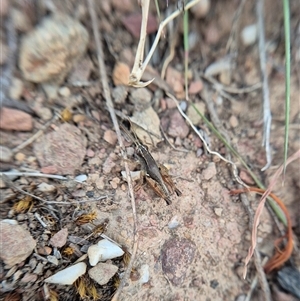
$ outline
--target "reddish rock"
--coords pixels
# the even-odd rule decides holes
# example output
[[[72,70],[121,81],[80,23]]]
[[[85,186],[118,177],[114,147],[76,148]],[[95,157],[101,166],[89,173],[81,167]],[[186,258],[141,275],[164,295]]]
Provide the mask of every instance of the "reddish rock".
[[[184,82],[182,73],[173,68],[169,66],[167,69],[166,74],[166,81],[174,91],[177,97],[182,97],[183,94],[184,96],[184,88],[183,86]]]
[[[43,247],[42,247],[38,249],[38,253],[41,255],[50,255],[52,251],[52,248],[51,248],[47,246]]]
[[[172,137],[180,137],[181,139],[185,138],[188,134],[189,132],[189,128],[186,123],[184,119],[178,111],[174,111],[170,118],[170,124],[168,130],[168,134]]]
[[[131,0],[122,0],[124,1],[116,0],[108,0],[109,4],[110,2],[111,4],[115,10],[122,13],[126,13],[134,11],[135,7],[134,2]]]
[[[119,85],[128,85],[130,72],[130,69],[128,65],[124,63],[120,62],[118,62],[115,66],[113,72],[113,79],[114,85],[118,86]]]
[[[139,38],[140,36],[140,31],[142,18],[142,14],[140,13],[133,13],[129,15],[122,18],[122,22],[125,27],[135,38]],[[147,34],[148,34],[152,33],[157,31],[158,25],[155,17],[150,13],[148,16],[147,29]]]
[[[165,243],[163,247],[161,256],[162,260],[162,269],[172,284],[176,286],[180,286],[185,279],[187,270],[194,258],[196,250],[196,246],[191,240],[185,239],[172,238]]]
[[[107,142],[112,145],[115,145],[117,141],[117,136],[115,132],[111,130],[106,130],[104,134],[104,135],[103,139]]]
[[[199,93],[203,88],[203,82],[200,80],[195,81],[191,82],[190,87],[189,85],[188,93],[192,95],[195,94]]]
[[[68,235],[68,230],[67,228],[63,228],[55,234],[53,236],[50,240],[50,244],[54,247],[60,248],[64,246],[66,243]]]
[[[241,170],[239,175],[242,181],[249,185],[254,185],[255,183],[251,176],[249,175],[247,171],[243,170]]]
[[[33,121],[31,116],[25,112],[13,109],[4,107],[2,107],[0,111],[0,129],[8,130],[25,131],[31,131],[33,127]]]
[[[0,253],[0,257],[6,265],[11,266],[18,264],[25,260],[32,252],[36,245],[36,241],[32,237],[29,232],[19,225],[14,224],[10,224],[2,221],[0,224],[0,240],[1,244]]]

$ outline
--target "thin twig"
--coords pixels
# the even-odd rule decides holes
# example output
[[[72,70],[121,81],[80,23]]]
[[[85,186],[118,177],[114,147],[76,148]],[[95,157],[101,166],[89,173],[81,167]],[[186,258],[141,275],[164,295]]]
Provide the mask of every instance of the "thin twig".
[[[48,225],[44,223],[40,215],[36,212],[37,213],[34,213],[35,218],[36,218],[45,229],[46,227],[47,229]]]
[[[260,170],[265,171],[270,165],[272,160],[271,156],[270,143],[270,135],[272,115],[271,114],[269,96],[268,77],[266,69],[266,54],[265,39],[264,14],[264,0],[257,0],[256,6],[256,10],[258,22],[259,42],[259,47],[260,65],[262,77],[263,91],[263,105],[264,123],[263,144],[265,147],[267,164]]]
[[[178,38],[178,32],[179,22],[176,23],[176,26],[174,30],[174,22],[170,23],[168,23],[168,33],[169,38],[170,50],[169,54],[165,60],[164,61],[161,72],[161,78],[164,79],[165,77],[166,71],[169,64],[173,59],[175,55],[175,49],[177,44]]]
[[[124,160],[124,164],[130,197],[131,201],[133,216],[133,238],[132,255],[129,264],[118,289],[117,290],[112,300],[117,300],[130,274],[137,251],[138,242],[137,223],[137,218],[133,185],[129,168],[127,161],[127,155],[125,149],[116,115],[114,109],[109,87],[108,82],[104,61],[104,56],[102,44],[102,37],[98,25],[94,0],[88,0],[88,7],[92,23],[92,26],[97,49],[97,55],[98,59],[100,76],[102,81],[102,85],[104,96],[106,100],[106,104],[109,110],[110,114],[117,136],[118,140],[121,150],[122,156]]]
[[[251,301],[252,294],[255,289],[260,278],[259,275],[256,275],[253,279],[251,283],[250,289],[247,294],[246,299],[245,297],[244,301]],[[262,261],[260,265],[261,267],[262,272],[264,273],[262,266],[264,266],[267,261],[268,258],[266,256]],[[268,284],[264,282],[265,288],[266,286],[267,296],[270,296],[270,290]],[[268,300],[272,300],[268,297],[266,297],[266,296],[264,288],[263,291],[265,296],[264,300],[266,301]],[[257,250],[256,252],[257,254],[255,255],[260,256],[259,252]],[[264,278],[264,281],[266,281],[266,277],[262,277]]]
[[[246,2],[246,0],[242,0],[239,4],[238,9],[237,9],[233,19],[233,23],[228,41],[226,45],[226,53],[234,52],[232,51],[234,50],[238,51],[237,50],[238,47],[237,46],[238,39],[237,34],[240,27],[240,22],[239,22],[242,11]]]
[[[8,172],[0,172],[0,176],[4,175],[8,177],[13,176],[17,176],[17,177],[21,176],[28,177],[41,177],[53,179],[64,180],[68,180],[68,178],[58,175],[38,173],[24,172],[20,172],[10,171]]]

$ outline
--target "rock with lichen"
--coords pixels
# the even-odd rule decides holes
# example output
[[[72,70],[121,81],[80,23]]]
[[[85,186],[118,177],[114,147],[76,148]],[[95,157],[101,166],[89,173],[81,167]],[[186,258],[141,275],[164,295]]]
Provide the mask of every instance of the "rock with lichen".
[[[25,79],[37,83],[53,83],[58,84],[62,83],[67,74],[83,55],[85,53],[89,38],[87,30],[76,20],[62,14],[54,14],[49,17],[45,17],[41,23],[36,28],[25,35],[22,40],[20,50],[19,65]]]

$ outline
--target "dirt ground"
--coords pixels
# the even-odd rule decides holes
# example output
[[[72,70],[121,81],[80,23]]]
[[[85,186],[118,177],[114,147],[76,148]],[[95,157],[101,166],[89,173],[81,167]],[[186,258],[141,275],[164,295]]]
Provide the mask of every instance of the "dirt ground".
[[[182,118],[172,100],[165,95],[162,85],[168,85],[198,129],[204,132],[211,149],[227,156],[228,152],[223,144],[200,118],[192,112],[191,101],[213,123],[228,135],[231,143],[266,187],[272,176],[283,160],[284,132],[285,65],[282,2],[266,0],[264,17],[267,52],[266,71],[268,78],[272,122],[270,139],[272,162],[267,171],[261,171],[267,162],[263,143],[263,95],[261,85],[249,92],[246,88],[262,82],[259,61],[258,41],[246,46],[241,37],[242,29],[256,22],[255,1],[246,1],[238,18],[234,18],[241,1],[211,1],[209,9],[197,19],[195,10],[189,16],[189,101],[185,101],[184,82],[184,55],[181,14],[173,23],[174,36],[167,27],[146,73],[157,79],[150,86],[141,89],[125,86],[137,49],[141,10],[136,0],[113,1],[95,1],[100,30],[103,37],[104,57],[109,86],[116,112],[137,119],[149,119],[162,138],[156,146],[149,145],[149,150],[156,161],[168,167],[177,188],[182,192],[181,196],[172,195],[169,207],[147,184],[135,192],[136,204],[138,247],[131,274],[120,296],[121,300],[266,300],[259,284],[251,288],[256,272],[252,259],[245,281],[241,275],[251,239],[248,214],[238,196],[230,196],[229,191],[238,187],[229,165],[207,152],[201,140]],[[134,233],[134,221],[127,183],[120,173],[124,170],[124,162],[104,96],[99,73],[96,46],[87,4],[77,0],[50,2],[58,9],[53,13],[51,6],[15,0],[0,9],[4,20],[12,19],[17,45],[13,62],[9,58],[11,53],[7,27],[2,24],[1,31],[2,67],[11,69],[11,83],[7,91],[11,97],[28,106],[36,113],[17,116],[21,108],[1,113],[0,145],[9,149],[11,156],[1,162],[1,171],[37,172],[65,176],[68,180],[62,180],[24,175],[13,178],[13,182],[1,181],[1,219],[12,219],[28,231],[36,242],[33,252],[20,263],[11,265],[0,262],[1,300],[110,300],[126,270],[125,258],[113,259],[109,262],[118,266],[118,273],[104,285],[94,284],[98,292],[97,298],[88,292],[82,299],[74,286],[46,284],[44,279],[69,266],[87,252],[87,247],[98,242],[100,237],[92,234],[94,225],[100,225],[108,218],[104,234],[132,252]],[[300,77],[300,10],[297,0],[291,0],[291,107],[289,143],[289,156],[300,149],[299,125],[300,117],[299,85]],[[22,39],[40,25],[43,19],[58,12],[83,25],[88,33],[70,22],[73,36],[70,40],[58,40],[50,46],[41,41],[26,46]],[[279,182],[273,192],[284,201],[290,214],[297,248],[300,237],[300,212],[299,208],[300,174],[299,161],[295,161],[287,167],[284,187]],[[262,258],[271,257],[274,251],[274,241],[281,235],[271,214],[264,210],[258,232],[258,248]],[[298,300],[279,286],[276,272],[267,276],[273,300]],[[69,232],[64,246],[55,248],[50,241],[54,234],[65,227]],[[27,208],[19,210],[13,205],[27,197],[16,188],[24,190],[48,202],[32,199]],[[154,26],[145,45],[152,45],[158,25],[154,1],[150,9],[152,16],[149,27]],[[132,171],[140,170],[140,165],[133,155],[134,144],[124,140],[129,158],[129,166]],[[160,74],[174,39],[178,40],[164,80]],[[77,225],[76,218],[88,212],[96,212],[96,219],[91,223]],[[233,158],[239,169],[239,176],[249,185],[254,185],[253,180],[237,160]],[[175,2],[160,1],[162,20],[167,12],[176,10]],[[220,89],[205,77],[210,67],[222,69],[211,73],[214,80],[220,83]],[[257,208],[259,198],[247,193],[253,211]],[[41,130],[41,134],[25,147],[18,147]],[[63,251],[71,245],[78,251],[71,255]],[[74,181],[75,176],[86,175],[86,180],[80,183]],[[299,269],[299,254],[294,254],[292,260]],[[15,128],[4,125],[4,119],[12,115],[7,124],[15,124]],[[66,62],[63,53],[74,52]],[[56,257],[57,265],[50,261],[49,256]],[[86,283],[93,282],[86,273]],[[43,51],[43,60],[36,57]]]

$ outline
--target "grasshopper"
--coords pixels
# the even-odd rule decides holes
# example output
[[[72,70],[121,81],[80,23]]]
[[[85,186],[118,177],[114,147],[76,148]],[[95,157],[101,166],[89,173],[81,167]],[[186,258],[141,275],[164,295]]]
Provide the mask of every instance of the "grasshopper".
[[[162,165],[158,165],[152,156],[147,147],[140,142],[137,137],[134,138],[125,127],[121,123],[121,126],[124,131],[135,144],[136,154],[144,172],[145,177],[146,181],[153,190],[161,197],[165,200],[168,205],[171,205],[170,195],[175,191],[179,197],[182,193],[176,188],[171,178],[168,173],[168,171],[166,167]]]

